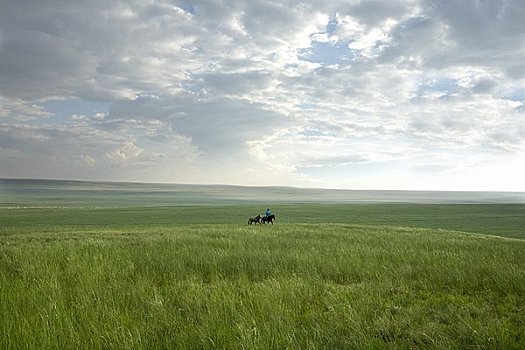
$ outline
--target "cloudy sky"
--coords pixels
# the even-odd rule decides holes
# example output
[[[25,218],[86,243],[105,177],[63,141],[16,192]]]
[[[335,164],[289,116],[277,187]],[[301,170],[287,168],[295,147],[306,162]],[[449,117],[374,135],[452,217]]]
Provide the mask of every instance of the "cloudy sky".
[[[125,1],[0,0],[0,177],[192,183],[207,183],[369,189],[488,190],[525,191],[525,2],[521,0],[353,0],[337,1],[137,0]]]

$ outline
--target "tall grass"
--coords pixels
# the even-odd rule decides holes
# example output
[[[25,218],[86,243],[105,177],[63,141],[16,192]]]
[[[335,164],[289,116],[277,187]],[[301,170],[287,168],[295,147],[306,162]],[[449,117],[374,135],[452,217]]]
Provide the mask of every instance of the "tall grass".
[[[0,348],[111,348],[144,349],[155,348],[196,349],[209,348],[246,349],[457,348],[521,349],[525,347],[525,241],[490,237],[443,230],[335,224],[283,224],[265,227],[227,224],[146,227],[87,227],[72,229],[66,226],[14,228],[0,237]]]

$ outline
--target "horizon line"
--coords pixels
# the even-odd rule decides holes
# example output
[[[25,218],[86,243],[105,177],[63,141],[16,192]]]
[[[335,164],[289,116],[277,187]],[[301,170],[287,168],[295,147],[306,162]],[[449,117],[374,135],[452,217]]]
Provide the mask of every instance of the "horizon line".
[[[143,181],[121,180],[95,180],[75,179],[53,178],[45,178],[1,177],[0,175],[0,180],[14,180],[37,181],[75,182],[84,183],[134,184],[155,185],[168,185],[191,186],[212,186],[256,188],[286,188],[304,190],[315,190],[338,191],[348,191],[363,192],[367,191],[386,192],[440,192],[471,193],[508,193],[525,194],[525,191],[493,190],[445,190],[413,189],[361,189],[339,188],[317,187],[306,187],[287,185],[258,185],[236,184],[212,183],[190,183],[168,182],[151,182]]]

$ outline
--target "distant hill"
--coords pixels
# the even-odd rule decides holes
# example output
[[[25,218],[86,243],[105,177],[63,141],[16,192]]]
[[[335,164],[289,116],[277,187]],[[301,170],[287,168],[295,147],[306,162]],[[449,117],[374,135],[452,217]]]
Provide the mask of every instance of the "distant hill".
[[[472,192],[450,191],[407,191],[385,190],[344,190],[288,187],[259,187],[216,185],[197,185],[173,184],[84,181],[21,179],[0,179],[0,205],[5,206],[13,205],[100,206],[130,206],[197,205],[220,205],[250,203],[327,203],[437,203],[441,204],[454,203],[525,203],[525,192]]]

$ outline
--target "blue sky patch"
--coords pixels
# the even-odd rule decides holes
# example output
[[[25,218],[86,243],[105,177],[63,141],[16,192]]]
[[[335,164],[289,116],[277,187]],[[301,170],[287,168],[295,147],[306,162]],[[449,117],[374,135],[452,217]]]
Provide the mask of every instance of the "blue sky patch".
[[[506,100],[522,102],[523,101],[525,101],[525,88],[521,88],[523,89],[517,89],[504,96],[504,97]]]
[[[314,103],[306,102],[302,102],[296,105],[296,107],[297,107],[304,110],[309,110],[316,109],[319,107]]]
[[[336,19],[335,18],[331,18],[326,27],[326,29],[325,33],[329,34],[330,35],[334,33],[338,25],[338,23]]]
[[[109,113],[109,104],[107,103],[96,102],[79,99],[70,99],[66,100],[50,100],[40,105],[46,110],[54,115],[50,117],[53,121],[65,121],[70,120],[72,115],[83,115],[90,116],[98,113],[102,113],[106,114]]]
[[[323,65],[330,65],[343,63],[351,60],[356,57],[354,50],[350,49],[348,41],[327,42],[323,41],[317,41],[313,40],[311,47],[305,48],[298,51],[298,58],[302,60],[315,63],[319,63]],[[327,23],[324,32],[318,33],[316,34],[324,34],[331,36],[336,31],[338,24],[337,19],[333,18]]]
[[[325,65],[339,64],[342,63],[347,62],[355,58],[354,50],[350,49],[347,42],[338,42],[334,43],[326,42],[313,42],[311,47],[299,51],[299,59],[315,63],[319,63]]]
[[[416,94],[419,97],[427,94],[433,92],[440,92],[449,95],[453,94],[459,91],[459,86],[456,80],[451,78],[442,78],[444,79],[439,79],[425,82],[419,85]]]
[[[191,4],[184,4],[180,7],[185,11],[193,15],[196,13],[196,7]]]

